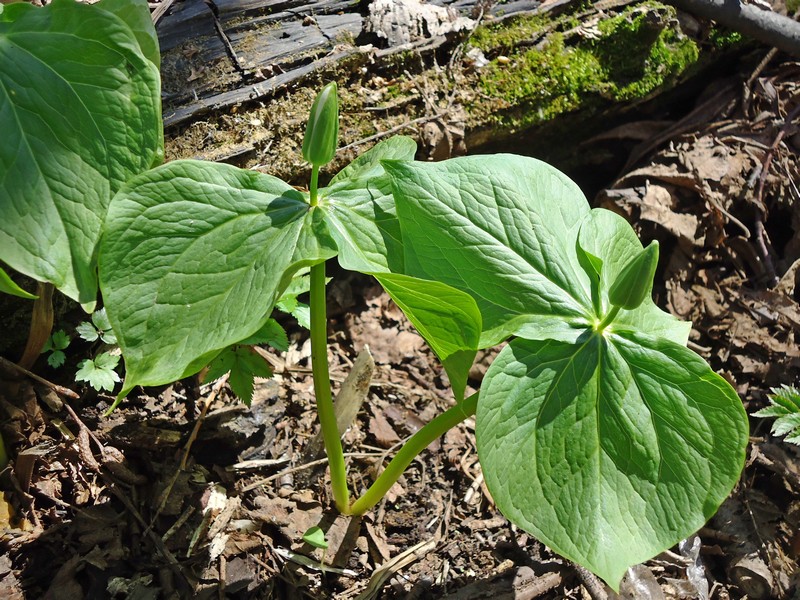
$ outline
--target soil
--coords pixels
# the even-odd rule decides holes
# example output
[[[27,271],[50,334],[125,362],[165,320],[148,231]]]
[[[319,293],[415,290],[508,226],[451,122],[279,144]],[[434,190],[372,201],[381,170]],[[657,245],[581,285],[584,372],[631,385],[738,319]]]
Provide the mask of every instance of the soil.
[[[107,418],[102,415],[114,398],[84,388],[40,359],[33,371],[78,393],[74,399],[12,370],[0,371],[0,427],[12,460],[0,476],[0,597],[12,599],[155,598],[448,598],[452,600],[617,597],[594,576],[559,557],[499,515],[483,482],[470,418],[423,451],[381,504],[361,518],[342,517],[333,510],[325,464],[318,441],[307,332],[286,318],[291,340],[288,352],[260,349],[272,364],[275,377],[258,381],[250,408],[233,397],[224,381],[201,385],[196,377],[134,394]],[[627,217],[645,242],[658,238],[663,252],[654,296],[658,305],[693,323],[690,346],[733,384],[749,414],[765,406],[772,387],[800,383],[800,176],[800,63],[758,49],[754,61],[745,61],[733,78],[712,81],[687,110],[637,116],[585,142],[580,151],[617,168],[623,155],[630,164],[587,193],[593,202]],[[632,599],[725,598],[800,598],[800,450],[770,434],[770,421],[753,418],[747,464],[738,485],[718,513],[696,536],[627,573],[620,597]],[[359,354],[369,351],[375,362],[366,400],[344,438],[352,490],[362,491],[403,440],[453,404],[446,376],[428,347],[374,280],[332,267],[329,289],[329,356],[334,392],[342,386]],[[302,533],[315,524],[324,528],[330,547],[325,552],[303,542]],[[475,363],[469,385],[476,390],[493,353],[488,351]],[[88,349],[78,347],[67,358],[74,365]]]

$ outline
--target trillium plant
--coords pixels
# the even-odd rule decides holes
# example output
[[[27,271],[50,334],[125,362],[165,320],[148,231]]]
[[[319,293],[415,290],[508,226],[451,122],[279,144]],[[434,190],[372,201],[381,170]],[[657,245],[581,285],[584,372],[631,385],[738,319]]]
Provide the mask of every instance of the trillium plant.
[[[11,4],[0,17],[0,124],[7,137],[0,151],[1,259],[13,269],[52,283],[84,304],[94,302],[96,268],[103,302],[124,358],[126,374],[119,400],[138,386],[160,385],[197,373],[223,355],[243,358],[241,346],[262,339],[276,304],[292,299],[308,282],[313,371],[318,414],[328,457],[334,502],[342,513],[360,515],[376,505],[413,459],[437,437],[474,414],[480,464],[496,507],[512,522],[564,556],[590,569],[616,589],[627,568],[665,550],[703,526],[730,492],[743,467],[749,425],[740,400],[730,385],[685,345],[691,326],[660,310],[651,298],[659,245],[642,246],[630,225],[616,213],[590,207],[577,185],[556,169],[533,158],[506,154],[457,158],[438,163],[415,162],[415,141],[397,136],[374,146],[319,188],[319,173],[335,155],[338,137],[337,87],[325,85],[312,106],[301,153],[312,169],[307,193],[274,177],[222,164],[183,159],[151,168],[163,156],[158,108],[158,50],[144,4],[134,0],[102,0],[93,7],[57,0],[43,9]],[[327,374],[326,262],[334,258],[345,268],[374,276],[436,353],[451,382],[454,404],[411,437],[369,488],[352,496]],[[476,393],[466,397],[468,373],[478,350],[504,344]],[[74,52],[69,44],[88,44],[95,36],[104,40],[89,52]],[[80,109],[74,116],[62,103],[73,98]],[[51,37],[46,45],[29,36],[32,31]]]

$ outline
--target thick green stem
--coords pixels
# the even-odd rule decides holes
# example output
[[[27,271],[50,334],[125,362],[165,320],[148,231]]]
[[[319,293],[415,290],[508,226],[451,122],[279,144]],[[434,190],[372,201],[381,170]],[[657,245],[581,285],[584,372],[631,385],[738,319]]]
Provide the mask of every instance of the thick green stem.
[[[477,406],[478,394],[477,392],[435,418],[420,429],[405,443],[375,481],[359,499],[353,503],[349,512],[354,515],[359,515],[363,514],[377,504],[399,478],[414,459],[437,438],[475,413]]]
[[[620,310],[620,306],[613,306],[605,316],[597,327],[597,331],[603,331],[607,326],[611,324],[616,317]]]
[[[347,484],[347,476],[340,436],[337,425],[331,390],[327,357],[327,329],[325,279],[325,262],[311,266],[310,275],[310,322],[312,368],[317,409],[325,448],[329,463],[333,496],[337,509],[345,515],[349,512],[350,499]],[[313,166],[310,187],[310,205],[314,208],[318,204],[317,191],[319,166]]]

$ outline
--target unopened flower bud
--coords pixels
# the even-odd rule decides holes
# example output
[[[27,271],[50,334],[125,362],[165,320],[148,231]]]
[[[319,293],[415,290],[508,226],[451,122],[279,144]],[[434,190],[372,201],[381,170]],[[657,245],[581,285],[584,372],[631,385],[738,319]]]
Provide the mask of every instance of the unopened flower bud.
[[[318,167],[326,164],[331,161],[334,156],[338,143],[338,132],[339,128],[337,86],[335,82],[331,82],[322,89],[315,99],[311,109],[302,147],[302,154],[305,160]]]
[[[625,265],[609,288],[608,297],[612,305],[628,310],[634,309],[641,305],[650,291],[658,262],[659,246],[657,241],[653,241],[636,256]]]

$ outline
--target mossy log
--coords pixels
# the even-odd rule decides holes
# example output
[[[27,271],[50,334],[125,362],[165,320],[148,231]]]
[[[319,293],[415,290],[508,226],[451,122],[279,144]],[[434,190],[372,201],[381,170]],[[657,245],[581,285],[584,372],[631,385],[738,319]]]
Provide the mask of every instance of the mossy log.
[[[177,4],[156,23],[163,53],[164,112],[169,158],[197,157],[262,168],[289,181],[301,182],[308,174],[299,153],[305,117],[316,90],[326,81],[338,80],[342,105],[341,150],[337,156],[341,166],[378,139],[394,133],[416,135],[420,142],[420,158],[438,159],[469,151],[496,150],[513,140],[531,139],[530,132],[544,132],[540,149],[552,148],[552,139],[566,150],[611,123],[609,118],[668,90],[723,54],[719,50],[733,40],[709,28],[685,32],[674,8],[655,1],[607,0],[591,3],[575,0],[530,1],[441,0],[422,3],[418,0],[318,0],[305,2],[269,0],[208,0]]]

